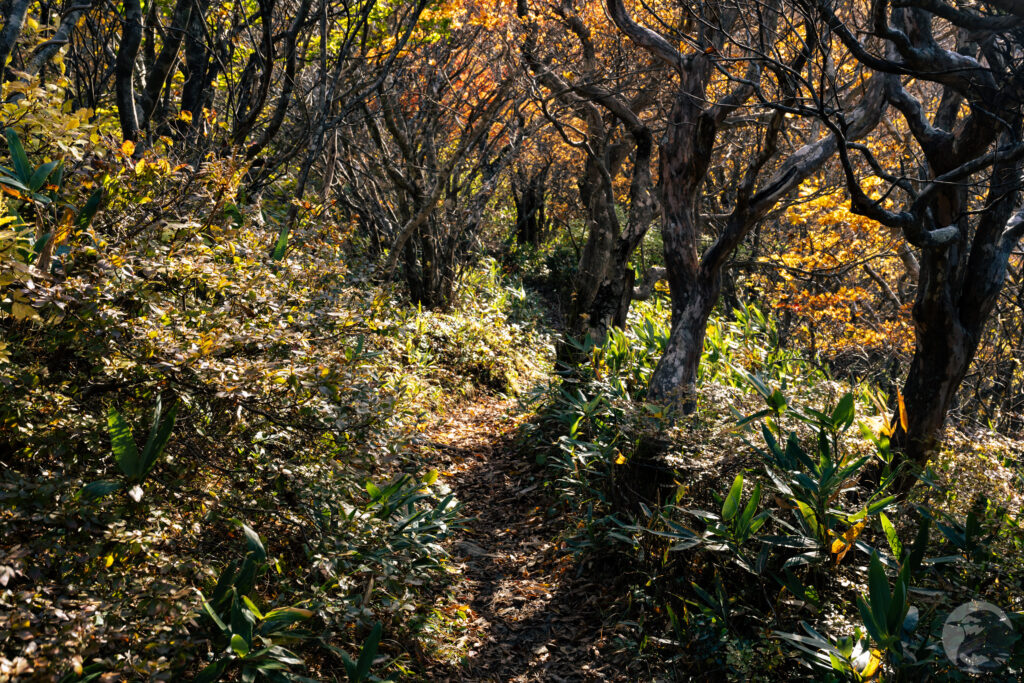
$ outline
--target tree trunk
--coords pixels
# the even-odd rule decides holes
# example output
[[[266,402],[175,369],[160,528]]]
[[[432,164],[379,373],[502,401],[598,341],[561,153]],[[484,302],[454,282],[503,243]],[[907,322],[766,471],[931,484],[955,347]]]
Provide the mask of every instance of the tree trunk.
[[[29,5],[29,0],[13,0],[10,6],[3,29],[0,33],[0,77],[5,76],[7,59],[12,53],[17,41],[20,36]]]
[[[115,73],[116,83],[116,97],[119,119],[124,140],[137,141],[139,136],[139,124],[134,91],[134,71],[135,61],[141,44],[143,29],[143,19],[139,0],[126,0],[123,32],[116,59]]]
[[[515,237],[518,244],[539,246],[545,226],[545,187],[546,179],[550,166],[544,166],[541,170],[531,176],[525,173],[519,174],[513,178],[513,199],[516,211]]]
[[[1013,213],[1019,190],[1020,161],[995,164],[990,181],[987,206],[972,233],[968,214],[966,189],[956,187],[943,191],[934,203],[936,224],[957,225],[960,230],[960,239],[944,249],[922,249],[918,292],[913,311],[916,347],[903,391],[906,425],[905,430],[898,412],[895,418],[894,451],[915,470],[922,469],[941,444],[944,422],[962,382],[974,358],[985,327],[1005,282],[1009,257],[1015,246],[1024,220],[1024,212]],[[905,474],[896,488],[904,494],[915,482],[912,471]]]
[[[716,134],[715,122],[703,114],[703,96],[710,73],[710,63],[699,57],[691,69],[682,73],[680,90],[669,116],[669,123],[660,151],[660,171],[662,190],[664,255],[672,304],[672,326],[667,347],[651,378],[648,399],[684,414],[692,413],[695,408],[697,370],[702,352],[706,325],[720,288],[719,265],[707,274],[702,270],[698,250],[699,230],[697,208],[699,190],[707,171]]]
[[[718,297],[717,287],[708,290],[698,285],[694,287],[684,307],[677,313],[673,311],[673,324],[667,346],[652,376],[649,387],[648,398],[651,402],[667,406],[671,411],[686,415],[693,413],[696,407],[698,369],[702,353],[708,320]]]
[[[162,47],[147,75],[145,90],[142,103],[142,118],[139,124],[140,128],[145,128],[155,112],[169,74],[177,58],[182,40],[188,26],[193,4],[192,0],[177,0],[172,15],[170,25],[164,30]]]

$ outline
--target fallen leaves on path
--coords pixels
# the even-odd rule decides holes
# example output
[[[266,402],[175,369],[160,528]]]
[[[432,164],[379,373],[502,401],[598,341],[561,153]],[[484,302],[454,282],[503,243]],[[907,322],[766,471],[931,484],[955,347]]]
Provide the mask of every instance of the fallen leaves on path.
[[[518,452],[512,437],[519,418],[510,415],[511,402],[484,397],[452,413],[428,432],[429,445],[437,451],[438,465],[447,475],[446,482],[462,503],[468,521],[465,531],[448,543],[456,571],[461,574],[442,602],[465,607],[463,613],[470,622],[460,640],[462,659],[457,663],[431,662],[432,680],[473,681],[602,681],[625,680],[623,667],[609,656],[610,629],[603,616],[613,600],[607,589],[589,581],[578,570],[572,557],[556,542],[565,520],[547,513],[551,503],[531,454]]]

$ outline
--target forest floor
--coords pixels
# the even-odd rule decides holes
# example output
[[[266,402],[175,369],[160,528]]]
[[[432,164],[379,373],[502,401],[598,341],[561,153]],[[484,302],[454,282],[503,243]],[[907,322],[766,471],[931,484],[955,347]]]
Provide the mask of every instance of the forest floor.
[[[465,624],[454,641],[430,654],[429,680],[470,681],[624,681],[624,663],[610,653],[614,624],[605,623],[615,597],[610,585],[594,577],[601,571],[581,571],[575,558],[558,539],[566,523],[544,485],[543,474],[531,454],[520,452],[515,441],[516,428],[523,418],[516,415],[514,402],[485,396],[452,411],[427,431],[428,445],[436,450],[436,464],[448,486],[462,503],[467,526],[447,544],[457,576],[443,601],[461,611]]]

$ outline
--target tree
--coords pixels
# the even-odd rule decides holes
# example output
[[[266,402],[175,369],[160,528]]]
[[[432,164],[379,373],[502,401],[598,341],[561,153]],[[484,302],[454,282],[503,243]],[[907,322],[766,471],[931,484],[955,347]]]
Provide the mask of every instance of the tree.
[[[646,18],[672,35],[672,40],[634,20],[621,0],[607,0],[608,13],[621,32],[669,68],[675,76],[675,87],[660,146],[659,170],[666,269],[672,302],[672,327],[667,347],[650,381],[649,399],[685,413],[694,410],[697,373],[707,322],[720,294],[723,268],[755,224],[766,216],[792,190],[818,170],[835,151],[840,137],[833,131],[818,137],[789,125],[787,115],[804,113],[804,105],[854,97],[854,84],[836,78],[834,62],[813,59],[818,36],[813,24],[783,12],[779,3],[765,5],[720,1],[677,12],[659,5],[643,5]],[[846,129],[848,139],[859,139],[879,122],[880,80],[860,84]],[[709,196],[707,178],[723,144],[721,133],[728,128],[731,137],[743,130],[745,150],[725,158],[733,181],[724,193]],[[784,135],[811,138],[788,155],[779,143]],[[675,48],[680,40],[692,46],[688,52]],[[705,231],[716,229],[709,243],[704,242]]]
[[[364,109],[360,124],[365,135],[341,142],[346,154],[342,199],[373,241],[389,251],[381,270],[387,279],[400,273],[413,301],[429,308],[447,310],[452,304],[459,272],[483,222],[484,213],[507,165],[513,160],[523,136],[515,111],[521,99],[507,61],[502,59],[496,47],[491,52],[479,49],[486,36],[486,27],[471,22],[430,45],[421,46],[416,59],[402,62]]]
[[[1024,145],[1020,139],[1024,99],[1024,9],[1017,2],[984,1],[971,6],[950,5],[936,0],[912,0],[893,7],[885,0],[874,0],[863,17],[856,6],[834,6],[816,0],[812,5],[845,48],[885,83],[886,101],[900,114],[912,145],[908,151],[915,174],[885,164],[867,147],[853,144],[845,135],[839,153],[854,211],[898,232],[919,251],[920,271],[914,308],[915,350],[902,393],[905,409],[899,412],[893,443],[908,461],[922,467],[939,445],[943,423],[975,354],[1006,277],[1008,259],[1024,234],[1024,209],[1019,206]],[[871,174],[885,181],[890,189],[875,199],[864,191],[850,151],[864,155]],[[836,134],[843,134],[845,111],[840,108],[825,117]],[[856,34],[865,31],[877,36],[871,44],[861,43]],[[897,204],[887,208],[883,197]],[[904,489],[913,481],[905,478]]]
[[[634,292],[635,273],[630,263],[634,252],[652,225],[657,210],[652,177],[653,132],[643,117],[655,102],[661,68],[620,45],[621,39],[593,7],[580,13],[571,2],[543,3],[532,9],[522,2],[518,13],[525,22],[526,37],[521,48],[524,60],[544,94],[538,104],[550,125],[555,129],[565,145],[583,151],[584,163],[577,184],[587,228],[566,311],[565,335],[576,340],[587,336],[600,344],[610,327],[623,327]],[[561,359],[571,361],[571,346],[564,343],[560,348]],[[543,54],[537,35],[545,34],[544,44],[555,48]]]

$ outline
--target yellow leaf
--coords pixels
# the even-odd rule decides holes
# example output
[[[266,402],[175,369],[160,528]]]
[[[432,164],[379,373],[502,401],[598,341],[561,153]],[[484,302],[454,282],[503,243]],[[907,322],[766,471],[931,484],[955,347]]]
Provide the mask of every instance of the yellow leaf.
[[[30,320],[41,321],[41,318],[32,306],[17,302],[13,302],[11,313],[15,320]]]
[[[114,558],[113,554],[110,554],[106,556],[105,561],[105,567],[109,568],[110,567],[111,567],[114,562]]]
[[[616,465],[621,465],[625,463],[626,459],[624,455],[620,453],[616,459],[615,462]]]
[[[189,111],[181,111],[178,118],[182,121],[186,123],[192,123],[192,113]]]
[[[897,390],[898,403],[900,424],[904,432],[908,432],[908,421],[906,408],[904,398],[901,392]]]
[[[831,552],[836,555],[836,563],[838,564],[853,546],[856,539],[865,528],[866,522],[862,521],[849,528],[842,536],[837,538],[833,543],[831,547]]]
[[[121,153],[126,156],[129,157],[133,155],[136,147],[134,142],[130,140],[123,141],[121,148]]]
[[[876,649],[872,649],[870,653],[870,659],[866,667],[859,673],[864,680],[872,678],[878,670],[882,661],[880,652]]]

